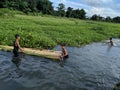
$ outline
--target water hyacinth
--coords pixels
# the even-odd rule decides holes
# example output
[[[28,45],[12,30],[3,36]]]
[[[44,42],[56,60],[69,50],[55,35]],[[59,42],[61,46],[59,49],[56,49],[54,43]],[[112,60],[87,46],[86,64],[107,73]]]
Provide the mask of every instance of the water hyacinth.
[[[36,48],[40,49],[43,48],[47,49],[52,48],[63,43],[64,43],[69,46],[79,46],[91,43],[91,42],[95,42],[110,38],[111,37],[120,37],[120,25],[118,24],[102,22],[98,22],[83,20],[70,19],[57,17],[37,16],[18,15],[15,14],[13,18],[0,18],[0,20],[3,22],[0,22],[0,44],[5,45],[13,45],[14,37],[14,36],[16,33],[20,34],[21,38],[20,44],[24,47]],[[76,23],[77,21],[77,25]]]

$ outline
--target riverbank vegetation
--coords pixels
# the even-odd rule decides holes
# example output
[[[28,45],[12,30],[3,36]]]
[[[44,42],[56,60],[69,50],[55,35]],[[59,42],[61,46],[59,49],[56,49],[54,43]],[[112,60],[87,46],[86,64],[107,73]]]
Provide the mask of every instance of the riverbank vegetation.
[[[120,90],[120,83],[116,84],[115,88],[112,90]]]
[[[0,44],[3,45],[13,45],[14,35],[17,33],[21,35],[21,44],[23,47],[40,48],[44,48],[46,49],[55,47],[57,45],[64,43],[67,45],[72,46],[79,46],[91,43],[91,42],[95,42],[110,38],[111,37],[115,37],[119,38],[120,36],[120,25],[118,24],[102,22],[91,21],[87,20],[81,20],[70,18],[65,18],[49,16],[48,15],[46,16],[41,15],[37,16],[25,15],[19,12],[13,12],[11,17],[6,17],[6,12],[5,14],[5,18],[4,16],[0,16],[0,21],[1,19],[0,26]],[[7,16],[10,16],[9,13]]]
[[[111,18],[110,16],[104,17],[100,15],[94,14],[93,16],[89,17],[86,16],[87,13],[86,12],[84,8],[74,9],[76,8],[70,7],[66,7],[63,3],[59,3],[57,7],[55,7],[53,6],[53,2],[52,2],[49,0],[0,0],[0,8],[7,8],[11,10],[14,10],[21,11],[26,14],[28,15],[32,13],[34,15],[40,15],[38,14],[42,15],[40,14],[47,15],[45,14],[49,15],[61,17],[73,18],[87,20],[85,19],[89,20],[102,21],[107,22],[111,22],[120,23],[120,16],[118,16]]]

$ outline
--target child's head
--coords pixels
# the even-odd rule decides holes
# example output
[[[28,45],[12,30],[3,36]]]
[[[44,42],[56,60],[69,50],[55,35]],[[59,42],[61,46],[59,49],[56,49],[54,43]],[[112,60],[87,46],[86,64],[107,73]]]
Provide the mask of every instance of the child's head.
[[[112,38],[109,39],[112,40]]]
[[[15,36],[16,39],[20,40],[20,36],[21,35],[17,34]]]
[[[65,45],[66,44],[61,44],[61,47],[64,47]]]

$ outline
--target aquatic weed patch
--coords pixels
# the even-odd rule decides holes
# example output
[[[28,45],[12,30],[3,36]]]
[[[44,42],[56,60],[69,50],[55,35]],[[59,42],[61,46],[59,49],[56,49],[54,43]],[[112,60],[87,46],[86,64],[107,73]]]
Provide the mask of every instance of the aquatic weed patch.
[[[46,48],[44,49],[52,48],[57,45],[64,43],[67,45],[72,46],[79,46],[91,43],[91,42],[95,42],[100,41],[106,39],[110,37],[120,37],[120,26],[119,24],[100,22],[89,21],[83,20],[72,19],[53,17],[35,16],[19,15],[15,15],[14,18],[0,18],[0,20],[3,22],[0,22],[0,44],[5,45],[13,45],[14,38],[14,34],[16,34],[17,33],[21,35],[21,40],[20,42],[23,47],[40,48]]]

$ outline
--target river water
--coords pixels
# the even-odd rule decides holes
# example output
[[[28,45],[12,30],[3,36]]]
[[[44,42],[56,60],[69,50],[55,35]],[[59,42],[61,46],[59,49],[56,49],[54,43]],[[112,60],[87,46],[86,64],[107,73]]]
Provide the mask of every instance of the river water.
[[[17,62],[12,63],[12,53],[10,52],[6,52],[0,51],[0,90],[112,90],[116,83],[120,82],[120,48],[116,47],[108,48],[108,45],[105,45],[101,43],[92,43],[94,44],[87,45],[83,47],[79,48],[75,47],[67,47],[69,54],[69,59],[63,62],[61,66],[59,62],[58,62],[51,60],[38,57],[26,55],[27,56],[20,58],[22,59]],[[60,50],[60,46],[56,47],[57,50]]]

